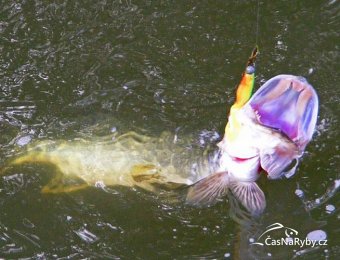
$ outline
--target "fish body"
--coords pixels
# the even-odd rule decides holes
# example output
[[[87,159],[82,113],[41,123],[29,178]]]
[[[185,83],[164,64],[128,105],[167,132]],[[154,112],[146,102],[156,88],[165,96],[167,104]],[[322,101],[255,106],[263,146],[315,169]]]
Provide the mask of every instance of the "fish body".
[[[285,175],[289,176],[294,175],[297,163],[288,172],[284,171],[291,163],[301,157],[306,146],[311,139],[314,131],[318,110],[318,100],[315,90],[304,78],[290,75],[279,75],[269,80],[252,96],[255,78],[255,61],[258,49],[255,48],[249,59],[236,93],[236,100],[230,110],[224,137],[218,145],[219,149],[217,160],[210,160],[188,148],[191,144],[184,144],[180,148],[174,137],[166,134],[156,138],[148,137],[131,132],[124,135],[95,140],[47,141],[29,146],[26,151],[13,158],[1,172],[6,172],[9,168],[26,163],[41,163],[50,164],[55,167],[56,176],[43,188],[43,192],[54,193],[75,191],[100,182],[106,185],[120,185],[132,187],[136,186],[153,192],[158,184],[170,187],[181,185],[191,185],[186,198],[188,203],[195,205],[212,204],[230,191],[251,214],[260,214],[266,206],[264,193],[255,182],[264,171],[270,179],[276,179]],[[80,185],[67,184],[62,180],[76,178],[82,180]]]
[[[98,184],[106,186],[112,186],[117,185],[131,187],[139,187],[146,190],[154,192],[160,186],[167,188],[175,188],[182,185],[190,185],[198,178],[197,174],[209,171],[209,163],[202,159],[201,161],[195,160],[199,155],[192,151],[193,157],[187,150],[187,145],[173,142],[173,136],[169,133],[164,133],[158,138],[141,135],[134,132],[126,133],[126,134],[90,140],[81,139],[68,141],[39,141],[28,146],[25,151],[18,155],[7,163],[6,167],[1,172],[5,172],[14,167],[25,164],[31,164],[40,165],[45,164],[54,166],[55,172],[55,177],[41,190],[46,193],[55,193],[76,191],[85,187]],[[200,167],[199,171],[192,173],[193,164]],[[79,179],[79,183],[71,182],[67,181]]]
[[[257,49],[255,49],[248,61],[247,68],[237,89],[236,100],[230,110],[224,137],[218,145],[220,151],[218,172],[199,181],[190,188],[187,197],[187,202],[196,205],[207,205],[215,203],[217,199],[231,191],[232,193],[251,214],[259,214],[266,208],[265,195],[255,182],[259,177],[261,172],[265,172],[270,179],[277,179],[285,176],[292,176],[295,172],[298,160],[302,155],[306,146],[311,139],[315,128],[318,110],[318,98],[314,89],[304,78],[291,75],[279,75],[267,81],[255,94],[251,95],[253,88],[255,76],[255,61]],[[296,159],[295,165],[288,172],[284,171]]]

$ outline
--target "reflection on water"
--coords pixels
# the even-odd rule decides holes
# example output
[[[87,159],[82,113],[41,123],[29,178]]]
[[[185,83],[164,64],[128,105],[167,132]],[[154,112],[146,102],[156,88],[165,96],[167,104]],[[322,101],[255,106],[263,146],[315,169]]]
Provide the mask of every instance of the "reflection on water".
[[[190,158],[194,160],[209,147],[213,147],[223,133],[228,107],[233,103],[234,89],[254,41],[257,1],[214,2],[128,1],[13,1],[5,0],[0,3],[0,166],[31,145],[42,142],[85,140],[97,140],[118,132],[122,134],[132,131],[158,139],[165,130],[179,141],[167,151],[177,158],[176,170],[181,169],[181,159]],[[41,194],[41,188],[53,178],[54,167],[31,164],[13,168],[10,173],[0,178],[0,258],[86,258],[188,258],[289,258],[336,257],[340,254],[338,221],[340,205],[337,201],[338,192],[329,190],[340,177],[338,130],[339,122],[339,92],[336,87],[337,79],[339,8],[336,0],[324,1],[302,1],[293,4],[285,1],[260,2],[259,45],[261,53],[258,62],[257,86],[274,75],[285,73],[305,76],[318,92],[320,100],[318,128],[314,141],[310,144],[294,178],[277,182],[260,179],[259,184],[266,194],[268,208],[260,219],[250,219],[240,211],[229,212],[230,198],[210,208],[202,209],[191,208],[181,203],[172,203],[170,191],[163,190],[161,194],[150,193],[136,188],[98,186],[67,194]],[[250,245],[249,239],[256,239],[267,226],[276,222],[298,230],[302,238],[313,230],[322,229],[327,233],[328,246],[314,249],[283,247],[255,247]],[[303,191],[303,198],[294,194],[296,190]]]

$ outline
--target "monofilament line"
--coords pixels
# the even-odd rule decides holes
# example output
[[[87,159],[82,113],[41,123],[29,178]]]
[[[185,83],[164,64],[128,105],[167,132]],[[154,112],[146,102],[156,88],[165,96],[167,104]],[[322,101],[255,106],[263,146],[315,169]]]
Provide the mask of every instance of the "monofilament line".
[[[258,45],[258,41],[259,29],[259,23],[260,7],[260,0],[257,0],[257,11],[256,26],[256,45]]]

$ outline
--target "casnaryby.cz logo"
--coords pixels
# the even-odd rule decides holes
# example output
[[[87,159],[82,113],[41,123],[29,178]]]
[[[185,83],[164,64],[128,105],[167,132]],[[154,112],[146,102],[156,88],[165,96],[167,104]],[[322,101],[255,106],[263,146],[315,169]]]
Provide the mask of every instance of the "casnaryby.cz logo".
[[[326,246],[327,244],[326,235],[324,231],[319,230],[311,232],[311,238],[307,237],[303,239],[298,237],[299,232],[292,228],[286,227],[280,223],[275,223],[266,227],[266,230],[259,236],[257,240],[253,242],[251,240],[251,245],[270,246],[278,246],[282,245],[291,246],[297,246],[301,248],[305,246],[311,247],[322,246]]]

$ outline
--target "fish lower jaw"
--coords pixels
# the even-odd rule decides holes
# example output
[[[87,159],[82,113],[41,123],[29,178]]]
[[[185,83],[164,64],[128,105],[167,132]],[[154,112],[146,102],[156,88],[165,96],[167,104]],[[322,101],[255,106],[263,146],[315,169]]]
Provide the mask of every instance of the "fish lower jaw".
[[[238,173],[230,172],[229,171],[230,178],[237,181],[246,182],[254,182],[258,179],[260,175],[256,172],[255,173],[251,172],[246,173],[236,172]]]
[[[220,172],[228,172],[228,174],[233,180],[240,181],[251,182],[256,181],[259,177],[259,171],[258,171],[260,164],[259,160],[257,157],[251,158],[250,159],[239,162],[234,160],[232,157],[228,156],[224,156],[220,162],[219,169]]]

